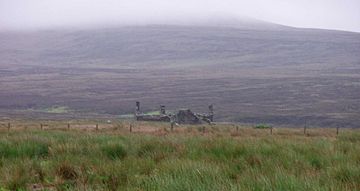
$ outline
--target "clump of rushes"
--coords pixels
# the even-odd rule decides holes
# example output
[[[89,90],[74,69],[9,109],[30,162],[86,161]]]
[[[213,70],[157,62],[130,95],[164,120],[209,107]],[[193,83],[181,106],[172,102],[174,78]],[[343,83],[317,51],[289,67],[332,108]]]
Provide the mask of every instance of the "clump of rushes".
[[[149,141],[145,141],[141,143],[140,142],[140,146],[137,152],[138,157],[145,158],[149,158],[153,159],[157,163],[165,159],[170,156],[177,150],[175,146],[172,142],[168,141],[161,141],[155,140],[151,140]]]
[[[26,140],[12,141],[8,141],[4,140],[0,141],[0,157],[9,158],[29,157],[32,158],[46,157],[49,153],[48,148],[48,144],[40,141],[34,140],[28,140],[24,139]]]
[[[78,173],[76,171],[75,167],[70,164],[68,163],[70,162],[64,162],[60,164],[56,170],[56,174],[60,177],[65,180],[75,181],[77,179],[78,175]]]
[[[127,152],[124,147],[123,145],[116,143],[114,144],[107,144],[101,147],[102,152],[105,153],[105,154],[108,158],[113,160],[118,159],[123,159],[127,156]]]
[[[26,189],[26,185],[27,181],[30,177],[29,178],[26,174],[26,169],[24,169],[24,166],[20,165],[16,167],[15,168],[9,176],[10,176],[7,182],[6,183],[7,188],[10,190],[24,190]]]

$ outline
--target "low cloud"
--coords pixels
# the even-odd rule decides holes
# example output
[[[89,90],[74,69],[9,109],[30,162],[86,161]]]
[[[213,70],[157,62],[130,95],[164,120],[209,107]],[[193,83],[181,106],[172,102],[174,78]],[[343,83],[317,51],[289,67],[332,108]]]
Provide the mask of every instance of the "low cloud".
[[[294,0],[290,1],[278,0],[247,0],[243,1],[235,0],[131,0],[123,0],[0,0],[0,30],[24,30],[28,29],[32,30],[65,27],[97,27],[110,25],[159,24],[161,23],[170,24],[178,22],[190,22],[196,20],[218,17],[223,17],[240,18],[249,17],[291,26],[300,27],[317,28],[336,29],[354,31],[360,31],[360,1],[356,0]]]

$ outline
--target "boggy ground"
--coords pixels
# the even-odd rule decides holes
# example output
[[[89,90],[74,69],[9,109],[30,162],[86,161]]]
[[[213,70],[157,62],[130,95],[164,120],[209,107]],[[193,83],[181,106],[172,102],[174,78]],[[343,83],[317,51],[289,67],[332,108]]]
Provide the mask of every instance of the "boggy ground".
[[[132,133],[129,128],[130,122],[119,122],[111,124],[99,124],[97,131],[95,121],[71,122],[71,128],[67,130],[67,122],[40,122],[48,125],[41,130],[38,122],[17,121],[13,123],[9,132],[4,124],[0,129],[0,190],[360,190],[360,131],[353,129],[340,129],[338,136],[335,129],[308,129],[304,135],[303,129],[277,128],[270,135],[270,129],[255,129],[251,127],[238,126],[231,124],[220,124],[213,126],[187,126],[175,127],[174,131],[170,130],[168,124],[148,123],[133,123]]]

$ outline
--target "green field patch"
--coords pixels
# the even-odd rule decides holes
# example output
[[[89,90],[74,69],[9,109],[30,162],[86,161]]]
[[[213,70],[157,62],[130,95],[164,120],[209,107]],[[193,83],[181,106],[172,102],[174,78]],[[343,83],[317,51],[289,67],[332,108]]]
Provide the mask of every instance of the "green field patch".
[[[68,113],[72,110],[67,106],[51,106],[53,107],[43,108],[39,108],[33,109],[35,108],[28,109],[28,111],[37,112],[48,113],[57,114],[61,114]]]

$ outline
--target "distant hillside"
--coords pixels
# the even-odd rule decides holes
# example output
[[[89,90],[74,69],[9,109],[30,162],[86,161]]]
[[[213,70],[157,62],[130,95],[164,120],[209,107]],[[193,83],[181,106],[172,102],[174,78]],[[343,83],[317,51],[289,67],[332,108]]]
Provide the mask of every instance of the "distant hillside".
[[[132,112],[136,100],[142,101],[145,110],[156,110],[159,104],[165,104],[171,109],[182,107],[189,107],[197,111],[206,111],[207,104],[214,103],[217,120],[253,123],[268,123],[298,125],[303,124],[305,120],[314,125],[327,126],[342,125],[356,127],[360,122],[360,33],[294,28],[267,23],[230,21],[228,22],[187,26],[181,25],[162,25],[134,26],[92,30],[80,30],[0,33],[0,116],[20,115],[41,116],[55,115],[36,111],[45,111],[49,108],[58,107],[67,107],[69,113],[64,115],[74,116],[78,114],[95,113],[101,115],[127,114]]]

